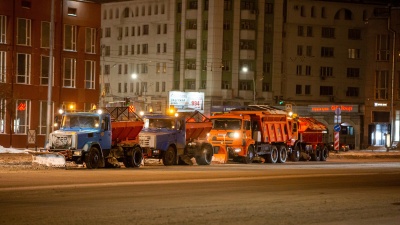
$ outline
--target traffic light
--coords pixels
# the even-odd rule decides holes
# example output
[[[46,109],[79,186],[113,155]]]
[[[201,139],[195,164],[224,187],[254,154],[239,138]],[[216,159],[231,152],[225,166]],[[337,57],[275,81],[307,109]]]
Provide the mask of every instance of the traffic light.
[[[283,105],[284,103],[283,96],[279,96],[279,105]]]
[[[128,106],[130,105],[130,98],[126,97],[124,98],[125,102],[125,105]]]

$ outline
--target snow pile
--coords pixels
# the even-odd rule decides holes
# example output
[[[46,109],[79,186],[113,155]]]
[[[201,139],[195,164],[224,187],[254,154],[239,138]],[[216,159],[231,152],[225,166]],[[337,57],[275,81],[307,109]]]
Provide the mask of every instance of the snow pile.
[[[33,158],[32,162],[40,165],[44,165],[50,167],[65,167],[66,163],[64,156],[55,154],[48,153],[50,154],[33,154]]]
[[[22,149],[6,148],[0,145],[0,153],[4,153],[21,154],[19,153],[26,154],[32,154],[32,162],[37,164],[46,166],[51,167],[65,167],[66,163],[64,156],[56,154],[41,152],[37,152],[32,150],[26,149]]]
[[[0,153],[12,153],[16,154],[20,153],[24,153],[28,154],[27,150],[22,150],[11,148],[4,148],[4,147],[0,145]]]

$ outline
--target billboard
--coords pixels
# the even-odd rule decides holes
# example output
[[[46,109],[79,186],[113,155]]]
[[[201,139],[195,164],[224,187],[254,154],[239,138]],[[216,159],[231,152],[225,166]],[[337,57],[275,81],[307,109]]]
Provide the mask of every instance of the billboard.
[[[179,112],[195,111],[196,110],[202,112],[200,113],[204,113],[204,92],[188,92],[174,91],[170,91],[169,94],[169,107],[174,106],[175,109]]]

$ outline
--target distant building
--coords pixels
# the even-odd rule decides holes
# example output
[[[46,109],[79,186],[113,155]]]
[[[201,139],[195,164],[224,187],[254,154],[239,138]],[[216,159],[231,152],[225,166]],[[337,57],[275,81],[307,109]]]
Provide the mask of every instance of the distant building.
[[[334,138],[334,125],[340,124],[340,141],[357,148],[363,148],[373,145],[383,146],[386,133],[392,132],[392,141],[398,141],[400,132],[399,78],[399,40],[398,9],[389,1],[330,1],[296,0],[277,1],[269,0],[200,0],[133,0],[128,1],[103,3],[101,11],[102,35],[101,79],[102,89],[101,101],[104,105],[129,99],[136,109],[162,112],[168,108],[168,92],[172,90],[189,92],[196,91],[205,93],[205,106],[204,111],[206,115],[239,105],[266,104],[289,108],[303,116],[312,116],[324,122],[329,128],[332,142]],[[132,73],[138,78],[132,80]]]
[[[0,146],[22,148],[28,147],[44,147],[47,128],[47,117],[48,85],[49,81],[51,2],[50,0],[2,0],[0,6]],[[54,32],[52,97],[51,122],[60,107],[69,110],[88,110],[99,102],[99,69],[100,51],[99,46],[100,38],[100,11],[102,5],[88,1],[54,0],[54,15],[55,27]]]

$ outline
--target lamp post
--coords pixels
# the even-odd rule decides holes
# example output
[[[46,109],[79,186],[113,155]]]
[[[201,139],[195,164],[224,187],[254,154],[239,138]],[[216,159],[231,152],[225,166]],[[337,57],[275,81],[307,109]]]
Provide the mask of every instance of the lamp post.
[[[144,104],[144,110],[147,111],[146,106],[146,96],[147,88],[147,84],[145,85],[143,85],[144,98],[143,102]],[[141,87],[143,82],[141,79],[140,79],[136,73],[133,73],[131,76],[132,79],[135,80],[139,80],[141,83]],[[142,108],[141,110],[143,110]]]
[[[256,95],[255,84],[256,86],[255,81],[255,76],[254,74],[252,79],[253,83],[253,104],[256,104]],[[248,68],[249,67],[245,66],[243,67],[242,68],[242,72],[246,73],[248,72]]]

